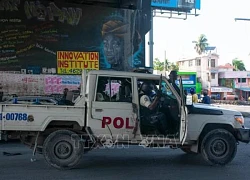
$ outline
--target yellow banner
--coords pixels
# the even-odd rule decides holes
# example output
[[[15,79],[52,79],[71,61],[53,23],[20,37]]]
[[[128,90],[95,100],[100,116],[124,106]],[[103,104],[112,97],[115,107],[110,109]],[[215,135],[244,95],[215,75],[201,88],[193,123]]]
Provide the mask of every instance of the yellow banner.
[[[99,52],[83,52],[63,51],[57,51],[57,73],[60,74],[81,74],[84,69],[89,70],[99,70]]]

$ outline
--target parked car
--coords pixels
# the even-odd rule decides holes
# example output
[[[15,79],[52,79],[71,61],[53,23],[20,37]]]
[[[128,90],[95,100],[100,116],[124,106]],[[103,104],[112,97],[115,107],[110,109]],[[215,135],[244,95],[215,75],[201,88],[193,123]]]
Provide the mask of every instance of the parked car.
[[[20,97],[15,97],[11,98],[8,100],[4,102],[1,103],[4,104],[14,104],[15,99],[18,104],[33,104],[37,102],[38,102],[42,105],[57,105],[58,103],[59,102],[52,97],[48,97],[36,96],[22,96]]]
[[[236,95],[230,94],[232,95],[228,95],[224,96],[223,100],[239,100],[239,99],[238,95]]]
[[[7,101],[11,99],[12,98],[17,97],[17,95],[15,94],[3,94],[2,99],[1,103],[2,102]]]

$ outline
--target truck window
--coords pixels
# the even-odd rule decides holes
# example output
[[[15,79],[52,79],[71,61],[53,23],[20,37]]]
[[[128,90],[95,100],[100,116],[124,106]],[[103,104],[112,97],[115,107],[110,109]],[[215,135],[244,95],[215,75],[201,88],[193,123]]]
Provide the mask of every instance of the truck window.
[[[169,87],[166,83],[166,82],[163,81],[161,85],[162,87],[162,93],[174,99],[176,99],[176,98]]]
[[[114,77],[106,77],[100,76],[102,77],[98,77],[97,89],[96,94],[96,101],[113,102],[132,102],[132,87],[131,82],[132,82],[130,78]]]

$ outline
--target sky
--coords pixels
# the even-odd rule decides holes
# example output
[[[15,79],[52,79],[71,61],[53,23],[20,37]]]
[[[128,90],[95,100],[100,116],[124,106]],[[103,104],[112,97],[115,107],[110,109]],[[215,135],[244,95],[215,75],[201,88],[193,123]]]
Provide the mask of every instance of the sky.
[[[192,41],[196,41],[200,34],[205,34],[208,40],[209,46],[216,46],[218,55],[220,56],[219,65],[222,65],[226,63],[232,63],[232,59],[237,58],[241,59],[245,64],[247,70],[250,70],[250,21],[235,21],[235,18],[250,18],[250,0],[201,0],[201,9],[197,12],[200,16],[188,16],[187,20],[177,19],[171,19],[159,17],[154,17],[153,21],[154,23],[154,59],[158,58],[163,61],[165,52],[166,50],[166,58],[173,62],[174,62],[183,58],[189,58],[197,56]],[[148,65],[149,58],[148,35],[146,37],[146,65]]]

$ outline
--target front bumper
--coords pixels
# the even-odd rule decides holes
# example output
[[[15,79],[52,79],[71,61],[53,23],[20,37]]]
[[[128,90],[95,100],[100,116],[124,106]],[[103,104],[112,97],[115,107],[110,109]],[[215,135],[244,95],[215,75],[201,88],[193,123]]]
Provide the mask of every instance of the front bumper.
[[[237,140],[245,143],[249,143],[250,141],[250,129],[248,128],[239,128],[241,129],[236,129],[236,136]]]

